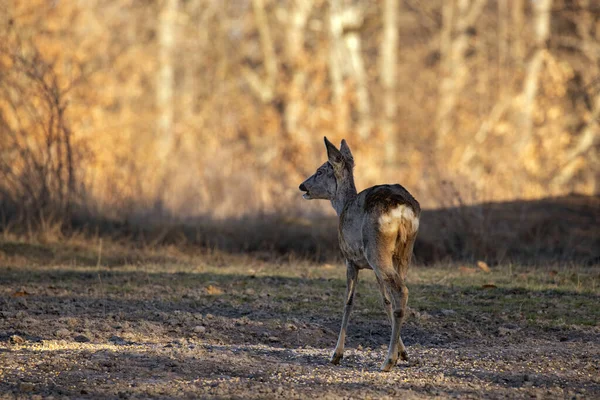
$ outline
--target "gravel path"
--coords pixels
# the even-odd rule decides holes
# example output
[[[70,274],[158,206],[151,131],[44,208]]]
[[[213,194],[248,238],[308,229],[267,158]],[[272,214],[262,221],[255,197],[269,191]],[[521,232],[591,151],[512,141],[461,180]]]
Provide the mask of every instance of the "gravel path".
[[[172,271],[160,265],[155,272],[140,272],[141,267],[91,269],[65,266],[24,268],[0,267],[0,398],[236,398],[253,399],[276,398],[544,398],[600,398],[600,327],[593,323],[599,298],[596,293],[507,286],[516,280],[501,281],[502,275],[483,275],[482,282],[492,280],[507,287],[483,290],[471,271],[466,278],[449,276],[445,269],[414,272],[412,309],[402,332],[411,359],[385,374],[378,369],[385,356],[390,329],[379,303],[374,281],[364,280],[359,288],[358,306],[351,319],[346,354],[340,366],[327,363],[336,341],[341,312],[342,279],[325,275],[315,278],[282,277],[274,265],[270,276],[237,273],[221,274],[216,271],[190,273],[188,265]],[[337,270],[309,266],[297,274],[309,276],[315,271],[337,277]],[[560,275],[542,278],[543,285],[554,285]],[[470,286],[454,287],[466,279]],[[526,276],[527,282],[535,278],[534,272]]]
[[[221,329],[212,334],[211,324],[199,325],[194,331],[175,334],[157,329],[153,334],[151,325],[144,330],[132,323],[127,330],[146,333],[142,335],[83,334],[67,328],[56,330],[52,336],[64,336],[60,339],[41,340],[35,337],[14,333],[0,343],[0,391],[8,398],[25,398],[36,394],[75,397],[149,397],[302,398],[313,396],[324,398],[381,398],[401,396],[405,398],[441,397],[482,398],[596,398],[600,397],[599,348],[597,338],[566,341],[528,338],[518,334],[505,337],[450,342],[440,346],[411,345],[412,337],[406,339],[412,361],[401,363],[390,373],[380,373],[378,368],[385,355],[385,344],[375,348],[363,348],[360,344],[347,350],[341,366],[332,366],[327,361],[332,347],[293,346],[280,338],[292,332],[271,330],[263,340],[271,344],[225,343]],[[255,330],[238,326],[237,332],[249,341]],[[215,327],[223,326],[218,317],[213,317]],[[330,335],[325,341],[333,342],[336,335]],[[229,336],[232,340],[237,335],[232,331]],[[350,342],[356,343],[360,338],[354,337]]]

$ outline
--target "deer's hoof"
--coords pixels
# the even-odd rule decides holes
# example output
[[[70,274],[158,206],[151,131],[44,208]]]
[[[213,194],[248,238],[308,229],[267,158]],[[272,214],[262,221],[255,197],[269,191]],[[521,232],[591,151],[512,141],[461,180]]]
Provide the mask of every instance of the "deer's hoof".
[[[407,352],[404,350],[400,352],[400,358],[405,361],[409,361],[409,358]]]
[[[342,359],[344,354],[335,352],[332,356],[330,362],[335,365],[338,365]]]
[[[381,369],[382,372],[389,372],[394,367],[396,363],[395,361],[391,359],[387,359],[387,361],[382,364]]]

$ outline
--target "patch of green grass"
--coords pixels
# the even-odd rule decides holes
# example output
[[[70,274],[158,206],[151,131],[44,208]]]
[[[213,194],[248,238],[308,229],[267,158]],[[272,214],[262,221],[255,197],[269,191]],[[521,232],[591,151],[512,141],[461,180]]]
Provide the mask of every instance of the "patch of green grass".
[[[421,311],[452,310],[456,313],[447,314],[457,319],[483,315],[495,319],[551,326],[574,325],[596,325],[600,319],[600,312],[597,306],[600,300],[597,269],[554,266],[547,268],[516,268],[498,267],[487,273],[476,270],[469,270],[465,272],[454,266],[421,269],[413,273],[418,283],[411,292],[411,306]]]
[[[410,291],[409,306],[415,310],[438,314],[441,310],[453,310],[443,316],[449,320],[462,320],[481,317],[493,320],[512,321],[534,325],[554,326],[573,325],[596,325],[600,317],[597,305],[600,300],[600,277],[596,269],[571,266],[553,266],[546,268],[530,268],[514,266],[494,267],[489,273],[476,269],[464,272],[456,265],[442,265],[434,267],[413,267],[409,273],[408,286]],[[237,286],[242,291],[250,289],[257,293],[269,293],[268,300],[283,311],[301,314],[312,313],[322,313],[336,316],[341,313],[345,288],[345,270],[343,266],[322,266],[300,262],[292,265],[278,264],[264,266],[257,272],[247,272],[255,269],[234,263],[217,268],[207,264],[203,269],[204,273],[211,277],[211,281],[198,283],[222,285],[225,290],[223,296],[230,301],[242,303],[246,299],[228,293]],[[355,312],[360,314],[363,309],[370,314],[384,315],[378,287],[372,271],[360,271]]]
[[[158,299],[176,302],[186,298],[201,305],[219,300],[234,308],[246,306],[255,308],[268,307],[274,312],[296,315],[319,315],[340,319],[346,282],[345,268],[341,262],[337,265],[317,264],[301,260],[265,260],[246,255],[231,255],[215,251],[191,255],[171,254],[167,258],[157,248],[146,255],[150,261],[143,262],[103,265],[78,264],[82,254],[90,258],[91,249],[84,246],[67,246],[63,253],[59,246],[47,252],[33,251],[32,265],[27,263],[30,247],[4,245],[0,248],[8,258],[0,261],[0,269],[8,296],[22,286],[30,286],[33,293],[38,286],[63,288],[89,288],[98,296]],[[595,326],[600,319],[600,275],[598,267],[556,264],[545,267],[528,267],[510,264],[493,267],[488,273],[476,267],[447,264],[430,267],[412,266],[408,277],[409,307],[420,312],[443,316],[443,320],[481,324],[487,321],[512,321],[529,325],[555,327],[580,325]],[[357,314],[384,315],[378,287],[372,271],[360,271],[355,310]],[[124,259],[142,259],[139,253],[128,255],[126,249],[117,246],[115,252]],[[110,246],[105,246],[103,260],[117,259]],[[43,257],[48,257],[47,264],[41,262]]]

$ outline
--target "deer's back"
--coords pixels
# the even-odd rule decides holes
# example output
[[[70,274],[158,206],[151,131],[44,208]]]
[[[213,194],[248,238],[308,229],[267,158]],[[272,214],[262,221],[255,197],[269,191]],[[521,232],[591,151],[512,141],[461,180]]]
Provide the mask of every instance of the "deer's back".
[[[365,213],[371,213],[376,212],[382,214],[384,214],[402,205],[408,206],[417,217],[420,213],[420,206],[417,200],[402,186],[398,184],[391,185],[387,184],[385,185],[379,185],[366,189],[358,195],[360,197],[364,195],[364,201],[363,205]]]
[[[344,211],[340,217],[339,236],[340,248],[345,257],[354,261],[358,264],[367,267],[364,252],[369,243],[397,242],[398,239],[404,243],[410,235],[416,235],[419,223],[420,206],[417,200],[401,185],[379,185],[363,190],[357,197]]]

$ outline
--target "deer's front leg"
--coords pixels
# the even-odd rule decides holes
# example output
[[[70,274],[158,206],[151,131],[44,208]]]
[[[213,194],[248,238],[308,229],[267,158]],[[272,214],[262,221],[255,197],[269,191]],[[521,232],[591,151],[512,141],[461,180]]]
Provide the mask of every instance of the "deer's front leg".
[[[350,261],[346,260],[347,272],[347,285],[346,289],[344,310],[341,327],[336,347],[331,359],[331,363],[338,364],[343,357],[344,348],[346,333],[349,317],[353,307],[354,297],[358,274],[358,268]]]

